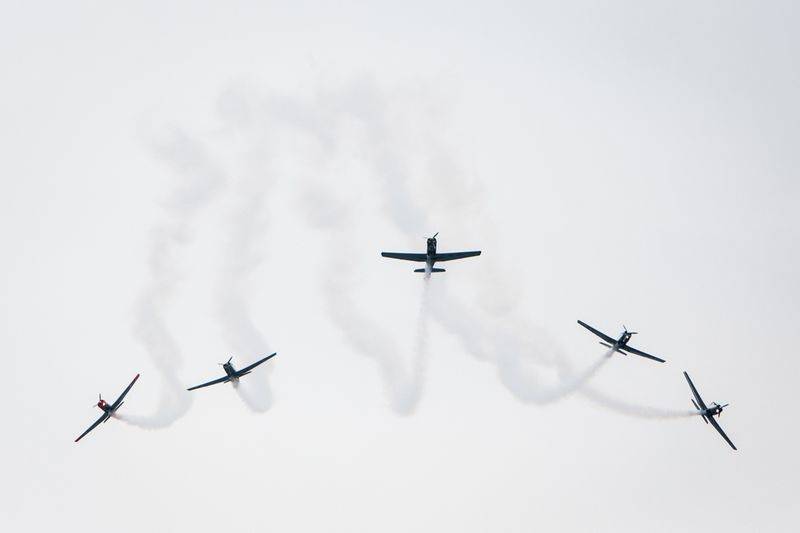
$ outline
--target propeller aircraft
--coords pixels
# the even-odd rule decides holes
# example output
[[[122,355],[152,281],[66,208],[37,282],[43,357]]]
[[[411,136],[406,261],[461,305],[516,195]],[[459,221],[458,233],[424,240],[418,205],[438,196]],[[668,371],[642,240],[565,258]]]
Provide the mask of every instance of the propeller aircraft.
[[[434,268],[435,263],[454,260],[481,255],[481,251],[450,252],[444,253],[437,252],[437,233],[427,239],[427,249],[426,253],[381,252],[382,257],[418,262],[425,262],[425,268],[415,269],[414,272],[427,274],[441,272],[445,272],[444,268]]]
[[[683,372],[695,399],[690,399],[692,403],[706,424],[711,424],[714,428],[730,446],[733,450],[737,450],[736,447],[724,432],[714,417],[721,418],[722,410],[730,404],[721,405],[713,402],[708,406],[704,403],[689,376],[687,372]]]
[[[628,343],[633,335],[639,332],[631,332],[623,325],[624,330],[619,338],[615,339],[603,333],[578,319],[579,324],[593,333],[605,341],[599,343],[602,345],[612,349],[612,350],[626,355],[630,353],[660,362],[664,363],[665,360],[628,346]]]
[[[247,374],[251,373],[254,368],[275,356],[276,352],[261,359],[250,365],[239,370],[236,370],[231,362],[232,358],[231,356],[226,363],[219,363],[223,368],[226,374],[225,376],[199,385],[188,388],[187,390],[190,391],[209,386],[214,384],[228,382],[238,383],[239,378]]]
[[[105,422],[114,415],[114,414],[124,402],[123,400],[132,387],[139,378],[139,374],[137,374],[132,381],[112,404],[109,404],[103,399],[101,394],[99,394],[99,400],[96,405],[99,408],[103,411],[103,414],[85,431],[75,440],[76,443],[101,423]]]

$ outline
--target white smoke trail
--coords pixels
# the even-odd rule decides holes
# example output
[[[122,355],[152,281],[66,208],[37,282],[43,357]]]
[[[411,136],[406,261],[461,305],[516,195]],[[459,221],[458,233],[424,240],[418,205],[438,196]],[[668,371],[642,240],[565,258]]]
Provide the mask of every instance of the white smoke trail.
[[[161,428],[168,426],[187,412],[192,401],[178,378],[178,372],[182,364],[182,357],[178,346],[163,315],[163,311],[168,305],[181,278],[177,255],[193,238],[192,226],[196,215],[209,201],[224,181],[223,173],[211,159],[202,144],[177,130],[168,142],[154,143],[155,154],[174,169],[180,180],[164,204],[165,219],[151,231],[149,258],[150,280],[142,292],[135,307],[134,336],[141,342],[161,376],[164,384],[158,406],[153,413],[147,416],[126,415],[125,420],[143,427]]]
[[[463,348],[477,359],[490,362],[495,366],[501,382],[511,394],[524,403],[547,404],[562,399],[583,387],[610,360],[612,353],[608,351],[581,372],[574,373],[564,361],[565,357],[554,347],[545,345],[543,332],[530,328],[527,335],[518,333],[518,328],[509,324],[508,320],[497,321],[470,310],[469,306],[450,295],[445,289],[437,295],[432,307],[433,315],[444,329],[461,341]],[[548,359],[545,353],[553,354]]]
[[[147,416],[125,413],[118,413],[113,414],[113,418],[117,419],[127,424],[138,428],[152,430],[162,429],[165,426],[160,418],[152,416]]]
[[[425,213],[429,210],[418,200],[427,196],[412,192],[414,166],[409,159],[422,158],[435,163],[429,166],[446,174],[446,197],[457,200],[444,203],[438,214],[454,221],[480,216],[482,198],[479,187],[465,185],[460,168],[435,136],[408,143],[396,119],[406,113],[392,109],[394,102],[372,83],[361,81],[336,90],[319,91],[309,102],[297,97],[271,96],[265,104],[237,106],[240,110],[261,107],[272,126],[288,127],[311,141],[319,153],[307,157],[319,166],[314,171],[320,174],[344,149],[341,132],[352,134],[351,123],[359,123],[361,135],[357,137],[358,153],[375,178],[389,219],[409,237],[418,237],[430,226]],[[389,333],[358,308],[356,297],[358,286],[355,276],[351,235],[356,225],[352,218],[355,212],[347,202],[339,201],[328,187],[311,179],[302,202],[307,207],[310,222],[328,233],[330,264],[323,267],[326,277],[323,291],[331,319],[357,351],[376,361],[394,410],[399,413],[411,413],[422,392],[422,373],[426,356],[429,321],[427,304],[421,308],[415,343],[416,356],[410,367],[406,366]],[[542,332],[523,320],[486,310],[469,311],[463,303],[444,292],[430,308],[431,317],[461,340],[468,352],[494,365],[504,386],[520,401],[543,404],[557,400],[582,388],[602,367],[608,359],[606,355],[578,373],[573,373],[563,353],[543,340]],[[496,287],[492,288],[513,296],[512,287]],[[493,280],[505,280],[505,276],[495,273]],[[436,182],[427,176],[421,181]]]
[[[352,140],[352,136],[336,134],[382,105],[379,92],[372,91],[369,84],[356,83],[340,91],[321,92],[309,101],[274,96],[265,104],[272,127],[286,127],[298,138],[295,142],[304,148],[303,160],[310,168],[298,201],[310,225],[324,232],[327,252],[323,255],[328,261],[320,266],[323,281],[322,291],[330,319],[356,351],[376,362],[392,411],[402,415],[412,414],[419,400],[427,346],[427,324],[419,323],[415,347],[417,356],[408,364],[389,331],[360,307],[358,300],[359,289],[357,259],[363,251],[354,247],[353,242],[358,226],[355,210],[350,207],[351,199],[345,199],[346,191],[329,185],[336,182],[336,177],[327,175],[339,157],[347,157],[346,142]],[[415,215],[406,205],[392,208],[396,215],[412,221]],[[367,129],[366,136],[374,136],[377,142],[384,143],[385,139],[377,140],[380,132]]]
[[[414,406],[416,406],[421,398],[425,375],[429,358],[429,313],[432,281],[430,273],[426,273],[423,279],[422,292],[420,299],[420,307],[416,331],[414,357],[412,361],[411,380],[410,384],[414,387]]]
[[[548,371],[548,366],[528,361],[528,366],[518,354],[526,352],[499,352],[497,363],[498,371],[500,378],[508,389],[520,400],[528,403],[547,404],[560,400],[581,389],[588,381],[594,377],[611,358],[612,352],[608,352],[577,374],[566,373],[561,365],[556,366],[556,378],[544,383],[537,376]],[[531,366],[535,369],[533,373],[524,371]]]
[[[633,417],[653,419],[683,418],[699,415],[698,411],[694,409],[667,409],[656,407],[639,405],[615,398],[599,391],[591,387],[586,387],[580,391],[582,395],[597,404],[621,414]]]
[[[604,365],[611,357],[608,353],[581,372],[574,374],[563,354],[553,346],[548,352],[539,339],[530,334],[537,329],[525,321],[509,321],[510,316],[470,312],[464,304],[444,292],[438,296],[432,310],[434,318],[448,331],[460,338],[465,349],[479,359],[489,361],[495,365],[501,381],[512,394],[523,402],[542,404],[550,403],[581,389]],[[427,227],[424,208],[417,200],[421,195],[412,193],[408,165],[404,162],[408,155],[399,148],[403,144],[395,141],[389,128],[385,104],[380,97],[371,97],[370,101],[380,103],[358,117],[367,124],[368,135],[365,140],[371,147],[365,151],[369,164],[373,167],[390,218],[397,228],[410,237],[418,236],[421,227]],[[466,218],[475,219],[481,210],[482,196],[480,188],[467,184],[455,177],[463,172],[436,137],[426,139],[420,144],[429,150],[427,158],[436,163],[435,170],[444,169],[453,174],[446,183],[445,194],[459,199],[456,203],[444,205],[437,214],[448,209],[451,220]],[[488,277],[498,283],[507,277],[495,271]],[[555,384],[549,383],[541,375],[556,372]],[[501,287],[500,291],[514,298],[515,291]],[[436,175],[423,181],[436,182]],[[508,324],[494,325],[497,319]]]
[[[256,248],[262,234],[265,190],[258,177],[251,180],[239,180],[236,191],[238,199],[227,237],[227,246],[222,258],[222,264],[217,283],[215,302],[217,314],[225,340],[243,364],[250,364],[245,358],[256,359],[272,352],[262,332],[256,325],[250,310],[249,296],[253,293],[249,286],[250,278],[260,265],[264,256]],[[257,412],[265,412],[272,404],[272,395],[267,378],[271,366],[267,365],[248,377],[248,386],[236,389],[247,406]]]
[[[398,414],[405,415],[412,414],[418,402],[421,390],[420,381],[424,366],[419,357],[409,371],[404,363],[403,358],[391,336],[382,326],[360,310],[354,298],[358,285],[354,277],[351,258],[353,253],[340,239],[332,241],[331,264],[322,268],[328,270],[326,283],[323,288],[330,316],[334,323],[345,335],[346,340],[358,351],[376,362],[386,388],[391,407]],[[420,350],[424,349],[427,342],[417,345]]]
[[[259,135],[262,122],[249,94],[241,90],[230,90],[223,95],[219,103],[225,129],[231,137],[249,139],[252,144],[242,152],[241,168],[232,182],[233,206],[225,236],[225,249],[222,255],[215,293],[215,308],[225,341],[242,365],[273,352],[263,333],[252,316],[251,305],[253,276],[264,261],[264,238],[267,234],[267,197],[273,181],[269,166],[269,155],[273,148],[268,140]],[[267,363],[245,379],[247,384],[235,387],[242,401],[254,412],[264,412],[272,406],[273,398],[268,379],[273,365]]]
[[[460,339],[469,353],[494,365],[504,386],[521,401],[540,404],[554,401],[582,388],[602,367],[609,357],[604,357],[577,374],[572,373],[566,358],[557,348],[547,345],[539,331],[525,321],[487,311],[470,311],[463,303],[445,293],[436,297],[435,304],[428,303],[428,272],[426,277],[415,342],[415,356],[410,366],[405,364],[390,334],[359,308],[356,299],[358,284],[355,275],[351,234],[356,225],[352,217],[355,211],[324,186],[310,179],[302,203],[308,207],[309,220],[328,234],[330,264],[324,266],[324,292],[330,317],[356,350],[376,361],[393,409],[400,414],[412,413],[422,393],[422,381],[427,354],[429,314],[448,331]],[[358,83],[336,91],[320,92],[310,102],[294,97],[271,97],[254,105],[235,106],[239,114],[252,115],[255,107],[271,127],[284,134],[286,126],[315,143],[322,156],[310,157],[318,174],[344,149],[337,134],[345,123],[359,122],[362,134],[357,141],[363,161],[376,177],[390,220],[407,235],[417,237],[429,226],[424,207],[417,199],[425,196],[412,193],[408,145],[397,135],[394,116],[388,109],[393,104],[371,83]],[[218,309],[227,341],[240,353],[267,352],[266,342],[250,316],[245,281],[261,261],[252,244],[259,225],[265,194],[262,181],[247,180],[241,188],[242,211],[232,225],[230,248],[226,256],[231,258],[220,277],[218,292]],[[427,146],[430,153],[424,155],[452,174],[447,184],[449,195],[460,199],[454,204],[447,204],[450,220],[477,216],[475,212],[459,213],[467,205],[473,212],[482,200],[478,191],[457,178],[459,167],[435,138],[415,144]],[[267,409],[271,397],[265,385],[259,409]],[[496,274],[492,279],[503,280],[505,276]],[[511,288],[502,292],[514,294]]]

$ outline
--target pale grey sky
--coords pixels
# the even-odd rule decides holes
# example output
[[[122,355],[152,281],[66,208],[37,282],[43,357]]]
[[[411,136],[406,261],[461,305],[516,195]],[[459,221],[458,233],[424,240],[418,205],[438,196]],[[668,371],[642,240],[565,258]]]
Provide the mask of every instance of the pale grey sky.
[[[0,141],[5,148],[0,164],[0,338],[5,366],[0,398],[4,416],[0,524],[3,530],[252,531],[795,531],[799,469],[793,407],[798,370],[798,181],[800,12],[793,2],[642,2],[494,3],[249,2],[117,5],[7,2],[0,10]],[[483,249],[482,257],[449,264],[426,285],[410,264],[381,259],[380,250],[414,251],[437,230],[440,250]],[[706,400],[732,403],[720,422],[741,450],[733,453],[700,419],[644,417],[650,408],[680,413],[691,406],[681,371],[688,369]],[[615,335],[624,324],[640,332],[635,345],[668,359],[665,365],[618,356],[598,366],[604,349],[574,321],[579,318]],[[183,395],[181,388],[212,378],[230,354],[240,366],[273,349],[280,355],[244,382],[240,395],[225,385]],[[97,417],[96,393],[112,400],[137,372],[143,374],[119,412],[149,429],[112,419],[76,445],[71,441]],[[637,417],[588,398],[585,391],[607,395]]]

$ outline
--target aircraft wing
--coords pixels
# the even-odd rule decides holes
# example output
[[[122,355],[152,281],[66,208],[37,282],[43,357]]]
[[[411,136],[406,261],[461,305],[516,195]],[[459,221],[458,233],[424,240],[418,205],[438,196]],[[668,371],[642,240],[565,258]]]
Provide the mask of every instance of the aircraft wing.
[[[227,375],[226,376],[195,386],[188,388],[187,391],[191,391],[197,389],[205,387],[219,383],[230,381],[231,377]]]
[[[701,408],[703,410],[708,409],[706,405],[703,401],[690,378],[685,370],[683,373],[689,385],[695,399]],[[705,418],[711,418],[710,416]],[[721,432],[721,428],[719,431]]]
[[[237,375],[241,375],[248,372],[259,365],[275,356],[277,354],[275,353],[267,356],[259,360],[252,364],[237,371]]]
[[[583,322],[580,320],[576,321],[585,328],[612,345],[616,344],[617,340],[618,339],[614,339]]]
[[[711,424],[716,430],[734,450],[737,450],[736,446],[732,442],[724,432],[713,416],[708,416],[706,417]]]
[[[665,360],[638,350],[627,345],[618,347],[618,349],[634,354],[647,358],[660,362],[664,363]]]
[[[427,259],[427,255],[420,253],[409,253],[387,252],[383,252],[380,254],[384,257],[403,260],[421,262],[425,262]]]
[[[438,253],[435,256],[435,260],[438,262],[448,261],[470,257],[477,256],[481,255],[481,251],[467,251],[465,252],[460,252]]]
[[[106,420],[110,415],[105,411],[96,421],[77,438],[76,438],[74,442],[78,442],[80,440],[102,422]]]
[[[118,408],[124,398],[138,379],[140,374],[137,374],[130,384],[126,388],[111,406],[112,411]]]

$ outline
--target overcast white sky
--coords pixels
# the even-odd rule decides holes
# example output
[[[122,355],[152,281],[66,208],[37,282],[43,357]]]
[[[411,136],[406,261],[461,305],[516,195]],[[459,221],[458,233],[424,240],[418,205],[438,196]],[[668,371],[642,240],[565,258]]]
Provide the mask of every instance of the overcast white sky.
[[[0,245],[0,345],[3,356],[0,526],[3,530],[240,531],[796,531],[799,469],[794,408],[798,363],[800,103],[800,11],[795,2],[505,2],[291,2],[5,3],[0,10]],[[624,324],[640,332],[634,345],[668,359],[667,365],[620,355],[599,366],[586,387],[560,397],[604,352],[576,318],[616,335]],[[483,249],[482,257],[449,264],[426,285],[413,264],[380,259],[380,250],[422,251],[425,237],[439,231],[439,250]],[[700,419],[644,417],[650,408],[680,413],[691,406],[681,370],[689,370],[706,401],[731,402],[720,422],[741,450],[734,452]],[[216,376],[231,354],[239,367],[272,350],[279,356],[242,382],[242,398],[227,385],[184,394],[179,389]],[[142,376],[119,411],[156,430],[112,420],[75,445],[72,440],[97,417],[96,393],[112,400],[138,371]]]

